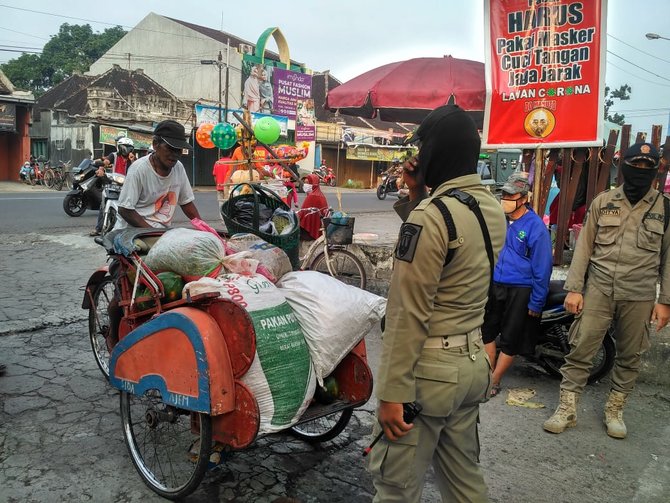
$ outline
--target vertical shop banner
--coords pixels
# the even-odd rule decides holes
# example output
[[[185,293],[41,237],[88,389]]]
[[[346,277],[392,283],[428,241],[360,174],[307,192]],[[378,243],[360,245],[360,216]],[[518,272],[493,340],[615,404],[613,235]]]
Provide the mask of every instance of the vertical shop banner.
[[[0,131],[16,132],[16,108],[15,104],[11,103],[0,103]]]
[[[283,69],[275,68],[273,77],[274,97],[274,107],[276,114],[289,117],[291,119],[295,119],[296,115],[297,101],[311,98],[312,75]]]
[[[304,100],[300,99],[296,103],[295,141],[316,141],[316,121],[314,105],[314,99],[308,99]]]
[[[606,0],[575,1],[565,0],[485,0],[486,62],[487,101],[484,122],[484,143],[486,147],[514,147],[518,148],[592,146],[602,145],[606,40]]]

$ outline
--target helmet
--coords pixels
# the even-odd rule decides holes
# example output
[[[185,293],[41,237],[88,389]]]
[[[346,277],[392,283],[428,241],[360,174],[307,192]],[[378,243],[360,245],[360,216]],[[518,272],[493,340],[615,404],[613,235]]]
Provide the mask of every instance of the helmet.
[[[396,157],[392,159],[392,163],[395,164],[399,164],[400,162],[399,158]]]
[[[121,155],[127,155],[134,150],[134,145],[133,141],[129,138],[125,137],[120,137],[117,142],[117,148]]]

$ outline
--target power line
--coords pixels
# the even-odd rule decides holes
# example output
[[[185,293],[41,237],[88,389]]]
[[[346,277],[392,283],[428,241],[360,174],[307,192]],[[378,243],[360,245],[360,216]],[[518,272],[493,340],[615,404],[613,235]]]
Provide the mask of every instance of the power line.
[[[657,74],[638,65],[607,49],[607,53],[612,55],[620,59],[637,68],[653,75],[667,81],[669,79],[668,78],[661,75]]]
[[[607,33],[607,37],[608,36],[631,48],[644,54],[664,62],[669,63],[670,63],[670,60],[665,59],[657,56],[653,54],[642,50],[620,39],[609,33]]]
[[[670,87],[670,85],[652,81],[641,76],[635,73],[630,72],[630,71],[615,64],[610,61],[607,61],[607,64],[612,66],[638,79],[658,86],[665,87]]]

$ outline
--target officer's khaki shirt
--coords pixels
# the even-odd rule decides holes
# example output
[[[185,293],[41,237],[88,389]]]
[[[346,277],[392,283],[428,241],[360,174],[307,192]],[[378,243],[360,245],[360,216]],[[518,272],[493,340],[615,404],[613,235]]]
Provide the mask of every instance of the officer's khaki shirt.
[[[614,300],[647,301],[656,299],[656,284],[660,273],[661,285],[658,303],[670,304],[670,269],[668,265],[668,249],[670,245],[670,230],[664,232],[664,214],[663,195],[652,189],[632,208],[621,187],[601,193],[593,201],[589,209],[584,227],[580,233],[564,288],[569,291],[583,293],[587,275],[590,283]]]
[[[397,246],[386,311],[386,320],[381,361],[378,376],[377,395],[379,399],[391,402],[409,402],[415,399],[414,368],[427,337],[463,334],[482,326],[490,279],[490,267],[480,226],[473,212],[465,205],[451,197],[440,197],[451,212],[457,233],[457,240],[448,243],[448,233],[444,219],[437,206],[431,203],[433,196],[425,199],[405,204],[396,209],[401,216],[407,209],[412,209],[401,229]],[[507,222],[500,205],[492,194],[482,185],[480,176],[475,174],[456,178],[441,185],[433,192],[439,196],[451,188],[458,188],[472,195],[478,200],[490,234],[495,261],[504,243]],[[449,265],[444,266],[448,247],[456,249]]]

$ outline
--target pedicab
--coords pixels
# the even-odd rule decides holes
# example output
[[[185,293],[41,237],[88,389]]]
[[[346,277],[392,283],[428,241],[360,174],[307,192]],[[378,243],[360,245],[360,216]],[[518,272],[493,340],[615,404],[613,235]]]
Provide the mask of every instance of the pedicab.
[[[120,391],[120,411],[124,439],[134,465],[143,481],[156,493],[168,499],[182,498],[197,489],[207,470],[226,458],[226,453],[243,449],[252,444],[259,434],[260,414],[256,396],[241,380],[250,368],[256,351],[256,335],[249,312],[234,300],[220,298],[218,293],[205,293],[171,301],[158,275],[144,264],[142,257],[165,230],[126,229],[112,232],[95,241],[104,246],[111,259],[111,266],[101,268],[92,275],[85,289],[83,308],[89,310],[89,330],[96,361],[111,385]],[[299,419],[288,431],[309,443],[331,440],[347,426],[354,408],[366,403],[372,392],[372,374],[367,362],[365,342],[361,340],[343,359],[332,374],[340,388],[331,403],[313,400]],[[113,331],[115,312],[118,319],[118,334]],[[115,282],[118,294],[114,296]]]

